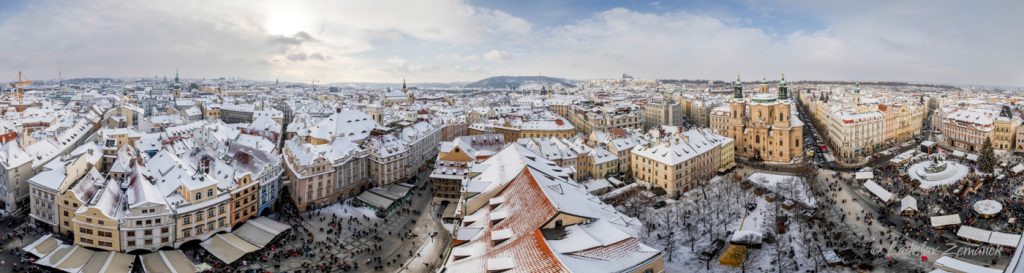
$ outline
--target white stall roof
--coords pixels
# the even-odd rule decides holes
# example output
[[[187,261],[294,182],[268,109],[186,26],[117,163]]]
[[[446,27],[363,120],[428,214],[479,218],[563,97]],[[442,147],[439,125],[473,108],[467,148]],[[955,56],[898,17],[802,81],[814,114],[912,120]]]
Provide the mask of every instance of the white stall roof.
[[[873,172],[871,171],[861,171],[855,173],[855,179],[858,180],[864,180],[873,179],[874,177]]]
[[[950,225],[958,225],[962,223],[960,218],[958,214],[953,214],[949,215],[939,216],[934,217],[930,217],[931,222],[933,227],[940,227]]]
[[[1004,246],[1009,247],[1017,247],[1018,243],[1021,239],[1021,235],[1017,234],[1011,234],[999,232],[992,232],[991,236],[988,242],[992,244]]]
[[[957,236],[978,242],[988,242],[991,236],[992,232],[987,230],[979,229],[974,227],[968,226],[960,226],[960,227],[957,233]]]
[[[864,183],[864,187],[870,192],[876,196],[883,201],[888,202],[892,200],[893,194],[882,187],[873,180],[869,180]]]
[[[901,199],[901,212],[909,210],[918,211],[917,200],[913,197],[908,195]]]
[[[947,256],[943,256],[935,261],[935,267],[952,272],[979,273],[1002,273],[1002,270],[989,268],[971,263],[963,261]]]
[[[1015,174],[1018,174],[1024,171],[1024,164],[1020,164],[1020,163],[1011,168],[1011,172]]]

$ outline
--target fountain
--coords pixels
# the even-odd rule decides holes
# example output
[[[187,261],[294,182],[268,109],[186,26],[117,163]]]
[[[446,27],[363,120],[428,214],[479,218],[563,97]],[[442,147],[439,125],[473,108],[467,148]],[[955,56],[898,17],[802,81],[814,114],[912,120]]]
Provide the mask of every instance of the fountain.
[[[970,169],[965,165],[955,162],[947,161],[937,155],[933,155],[932,160],[919,162],[908,167],[907,172],[910,177],[915,180],[920,182],[920,187],[927,189],[938,186],[951,185],[966,177]]]

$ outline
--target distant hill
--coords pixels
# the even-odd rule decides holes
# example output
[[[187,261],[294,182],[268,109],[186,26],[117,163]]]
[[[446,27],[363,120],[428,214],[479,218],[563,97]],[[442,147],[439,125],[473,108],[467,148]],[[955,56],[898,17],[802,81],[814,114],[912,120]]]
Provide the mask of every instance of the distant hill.
[[[512,89],[521,90],[540,89],[545,86],[548,88],[569,87],[574,87],[577,85],[574,81],[566,79],[542,76],[497,76],[483,79],[479,81],[468,84],[463,87],[468,88],[491,89]]]

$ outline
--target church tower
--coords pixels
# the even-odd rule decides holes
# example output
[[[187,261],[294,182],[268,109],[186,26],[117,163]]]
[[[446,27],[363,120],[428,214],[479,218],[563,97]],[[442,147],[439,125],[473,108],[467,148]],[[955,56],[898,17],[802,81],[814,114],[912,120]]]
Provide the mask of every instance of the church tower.
[[[792,103],[788,99],[788,87],[783,74],[782,75],[779,82],[778,91],[778,97],[774,106],[773,113],[774,126],[780,128],[786,128],[790,127],[791,111]],[[781,141],[786,141],[786,136],[782,136]]]
[[[859,82],[858,81],[855,85],[853,97],[854,101],[854,106],[859,106],[861,101],[860,88]]]
[[[784,100],[788,99],[788,91],[787,84],[784,78],[784,73],[783,73],[780,80],[778,90],[778,99],[780,100]]]
[[[746,105],[743,97],[742,84],[738,74],[737,79],[734,83],[733,99],[730,103],[730,115],[728,119],[728,128],[726,132],[727,136],[734,139],[736,149],[739,154],[743,152],[740,147],[744,147],[745,140],[743,132],[745,127],[744,122]]]

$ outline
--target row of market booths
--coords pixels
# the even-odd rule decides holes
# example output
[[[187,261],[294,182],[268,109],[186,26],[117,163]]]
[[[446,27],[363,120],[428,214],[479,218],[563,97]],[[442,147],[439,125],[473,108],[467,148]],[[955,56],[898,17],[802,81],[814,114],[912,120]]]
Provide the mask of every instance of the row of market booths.
[[[97,251],[74,245],[66,244],[48,233],[22,249],[37,257],[35,264],[68,273],[131,273],[135,265],[136,257],[140,259],[143,272],[151,273],[193,273],[208,269],[208,265],[202,264],[197,266],[180,250],[164,250],[142,255],[132,255],[119,252]],[[262,249],[290,227],[265,217],[250,220],[231,233],[217,234],[199,244],[223,262],[230,264],[245,255]]]

